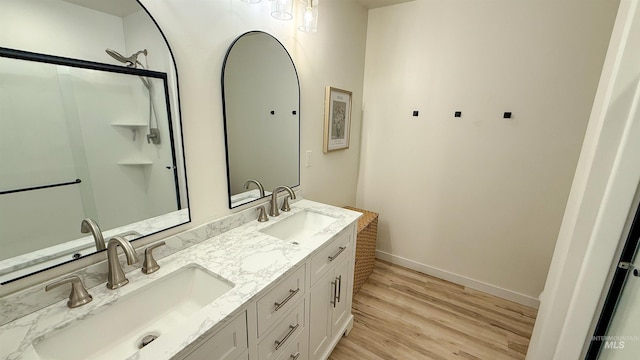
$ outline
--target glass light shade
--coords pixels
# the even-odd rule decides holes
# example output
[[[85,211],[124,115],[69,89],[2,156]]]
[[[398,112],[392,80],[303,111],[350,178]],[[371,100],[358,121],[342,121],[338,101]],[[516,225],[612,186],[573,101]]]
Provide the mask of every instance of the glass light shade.
[[[271,15],[275,18],[281,20],[289,20],[293,18],[293,0],[272,0],[272,8]]]
[[[300,0],[301,4],[298,7],[298,19],[299,23],[298,30],[305,32],[317,32],[318,24],[318,20],[319,0]]]

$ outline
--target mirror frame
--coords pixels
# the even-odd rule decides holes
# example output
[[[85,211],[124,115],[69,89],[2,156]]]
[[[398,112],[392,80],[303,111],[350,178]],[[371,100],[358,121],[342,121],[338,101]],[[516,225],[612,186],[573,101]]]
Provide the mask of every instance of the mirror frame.
[[[178,206],[182,207],[186,201],[188,217],[186,221],[141,236],[128,241],[133,242],[192,222],[185,151],[184,150],[184,132],[182,118],[179,83],[179,76],[174,54],[164,33],[153,16],[139,0],[130,0],[136,2],[151,20],[164,41],[172,64],[174,80],[170,84],[167,73],[151,70],[130,67],[123,65],[116,65],[66,57],[0,47],[0,56],[14,59],[39,62],[116,73],[139,76],[150,77],[163,80],[164,86],[164,92],[167,111],[167,116],[171,146],[172,159],[175,165],[179,164],[178,159],[182,161],[183,174],[179,174],[180,170],[178,166],[174,170],[174,179]],[[1,282],[0,287],[7,285],[61,266],[69,264],[102,253],[107,249],[96,251],[78,258],[65,261]],[[179,181],[180,177],[184,177],[185,196],[181,198]],[[97,258],[88,265],[103,262],[104,258]],[[176,146],[181,146],[181,157],[176,152]],[[179,125],[179,132],[174,134],[175,125]],[[180,138],[180,143],[176,144],[175,139],[178,134]],[[171,106],[172,98],[175,106]],[[177,115],[177,120],[173,115]]]
[[[231,198],[231,181],[229,149],[228,122],[226,101],[225,94],[225,72],[228,59],[231,52],[235,44],[246,35],[255,34],[263,34],[273,39],[283,50],[287,55],[290,61],[296,76],[298,99],[298,108],[297,119],[298,123],[297,160],[297,175],[298,183],[290,185],[288,184],[282,184],[292,187],[299,187],[301,181],[300,176],[301,172],[300,167],[301,145],[301,97],[300,80],[296,65],[286,47],[274,36],[266,32],[258,30],[253,30],[244,33],[235,38],[228,48],[224,58],[221,77],[222,101],[223,118],[225,141],[225,151],[227,178],[228,202],[229,209],[239,208],[245,205],[254,203],[272,195],[265,195],[265,197],[256,199],[239,205],[233,206]]]

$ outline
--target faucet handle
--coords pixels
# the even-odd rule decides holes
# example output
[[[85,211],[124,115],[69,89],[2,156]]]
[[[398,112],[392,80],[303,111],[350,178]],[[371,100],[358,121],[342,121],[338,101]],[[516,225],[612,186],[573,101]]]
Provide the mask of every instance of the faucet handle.
[[[157,262],[153,256],[152,251],[157,248],[161,246],[166,245],[165,241],[161,241],[146,248],[144,252],[144,262],[141,271],[146,274],[150,274],[156,272],[160,267]]]
[[[71,283],[71,291],[67,305],[69,308],[73,308],[81,306],[88,303],[92,301],[92,296],[88,292],[84,286],[81,279],[76,275],[72,275],[62,279],[46,285],[45,287],[45,291],[49,291],[57,287],[67,284]]]
[[[286,195],[283,200],[282,206],[281,206],[280,210],[285,212],[289,212],[291,210],[289,204],[290,195]]]
[[[258,219],[259,222],[265,222],[269,220],[269,219],[266,214],[266,211],[264,205],[262,205],[258,207],[255,209],[259,212]]]

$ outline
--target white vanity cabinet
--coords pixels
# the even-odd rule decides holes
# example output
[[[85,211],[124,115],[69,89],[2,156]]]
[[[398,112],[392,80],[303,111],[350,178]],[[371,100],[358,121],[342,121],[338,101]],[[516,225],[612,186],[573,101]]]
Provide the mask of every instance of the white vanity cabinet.
[[[185,356],[177,358],[185,360],[243,360],[248,359],[248,343],[247,320],[246,312],[244,311],[228,324],[209,338],[203,341],[192,351]]]
[[[354,228],[350,227],[335,238],[330,244],[311,259],[312,269],[317,270],[311,274],[316,276],[316,281],[312,283],[310,292],[309,347],[309,359],[326,359],[343,334],[347,332],[352,318],[350,314],[352,299],[352,286],[354,254],[353,250]]]
[[[290,270],[288,275],[269,286],[265,290],[246,306],[246,310],[213,336],[204,342],[182,359],[192,360],[323,360],[327,358],[344,333],[348,333],[352,324],[351,312],[356,228],[354,222],[328,241],[313,255]]]
[[[127,326],[131,334],[107,343],[102,342],[73,348],[77,358],[91,358],[95,353],[114,358],[132,358],[146,360],[326,360],[343,335],[349,332],[353,324],[351,311],[357,223],[360,213],[302,199],[293,204],[290,212],[263,224],[255,220],[255,208],[189,231],[166,240],[187,243],[200,238],[207,239],[162,259],[159,272],[149,275],[136,271],[127,272],[130,284],[115,293],[103,286],[90,288],[94,301],[82,307],[70,309],[61,301],[40,310],[35,308],[43,290],[41,284],[24,290],[27,296],[25,301],[12,294],[11,301],[16,301],[14,309],[34,309],[31,313],[0,326],[0,359],[42,360],[46,358],[71,358],[57,353],[67,349],[66,342],[76,340],[78,331],[90,327],[110,326],[116,321],[102,310],[116,312],[122,310],[135,313],[136,304],[158,299],[157,293],[163,295],[175,292],[181,296],[160,296],[167,301],[154,303],[159,310],[135,319],[136,325]],[[152,344],[139,351],[131,346],[130,340],[153,334],[159,336]],[[101,266],[77,273],[91,276]],[[275,225],[282,231],[274,234]]]

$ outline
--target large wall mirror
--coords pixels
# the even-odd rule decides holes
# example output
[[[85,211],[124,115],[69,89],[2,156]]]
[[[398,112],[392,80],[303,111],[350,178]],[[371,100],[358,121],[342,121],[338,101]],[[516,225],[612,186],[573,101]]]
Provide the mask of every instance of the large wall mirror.
[[[91,234],[80,232],[83,219],[93,219],[103,229],[105,241],[116,234],[134,240],[190,221],[182,141],[175,65],[167,42],[154,21],[136,0],[0,0],[0,170],[0,283],[4,284],[39,271],[95,253],[99,250]]]
[[[227,159],[229,206],[233,208],[269,195],[271,190],[280,185],[295,186],[299,185],[299,166],[300,96],[298,76],[292,59],[282,44],[272,36],[263,32],[253,31],[244,34],[236,39],[229,49],[223,66],[222,83]],[[262,195],[257,184],[261,185],[265,191]]]

